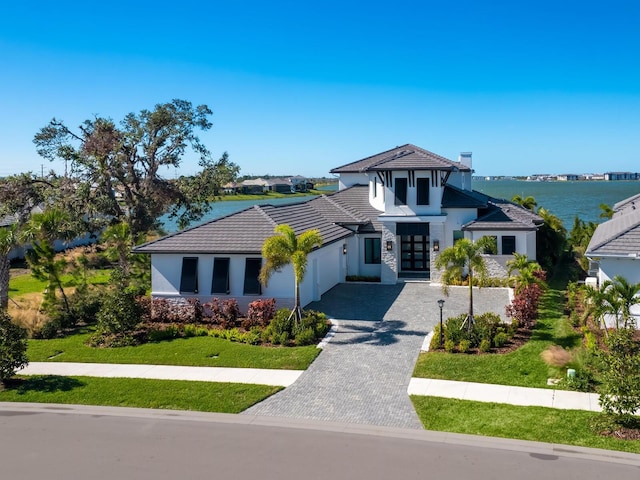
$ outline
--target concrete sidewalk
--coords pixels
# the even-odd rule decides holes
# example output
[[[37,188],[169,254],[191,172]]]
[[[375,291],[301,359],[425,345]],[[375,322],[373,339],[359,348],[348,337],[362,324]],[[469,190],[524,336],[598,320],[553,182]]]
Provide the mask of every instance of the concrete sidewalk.
[[[421,378],[412,378],[408,388],[408,395],[431,396],[485,402],[489,402],[523,406],[536,406],[561,409],[582,410],[601,412],[598,394],[561,390],[522,387],[466,382]]]
[[[69,362],[32,362],[25,368],[17,373],[23,375],[43,375],[82,376],[116,378],[138,378],[172,380],[223,382],[267,385],[287,387],[294,383],[303,372],[302,370],[259,369],[247,368],[201,367],[158,365],[126,364],[73,363]]]
[[[204,367],[128,364],[111,364],[56,362],[33,362],[17,373],[24,375],[44,375],[81,376],[115,378],[137,378],[257,384],[288,387],[294,384],[304,372],[299,370],[258,369],[244,368]],[[525,406],[538,406],[551,408],[596,411],[601,411],[597,394],[559,390],[511,386],[421,378],[411,378],[407,391],[408,395],[430,396]]]

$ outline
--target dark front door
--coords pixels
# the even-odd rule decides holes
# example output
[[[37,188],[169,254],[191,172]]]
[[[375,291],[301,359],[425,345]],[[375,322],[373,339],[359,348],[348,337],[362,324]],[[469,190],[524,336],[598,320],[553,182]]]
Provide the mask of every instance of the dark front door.
[[[401,245],[401,271],[415,271],[422,272],[429,271],[430,266],[429,261],[429,235],[400,235]]]

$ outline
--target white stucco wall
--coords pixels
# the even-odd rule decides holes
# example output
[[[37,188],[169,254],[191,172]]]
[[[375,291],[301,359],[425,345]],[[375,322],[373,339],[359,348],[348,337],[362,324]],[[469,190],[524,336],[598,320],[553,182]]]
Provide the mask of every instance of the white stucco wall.
[[[503,255],[501,236],[514,236],[516,243],[516,252],[520,254],[526,254],[528,258],[534,260],[536,259],[535,244],[535,232],[519,231],[508,231],[489,230],[485,231],[478,231],[466,232],[467,234],[471,233],[470,239],[476,241],[485,236],[496,236],[497,238],[498,255]],[[533,235],[533,240],[531,239],[531,235]]]
[[[242,311],[245,312],[249,303],[260,298],[276,298],[277,308],[293,306],[294,289],[293,270],[290,264],[273,274],[267,287],[263,286],[261,295],[244,295],[244,275],[246,258],[259,258],[259,255],[219,255],[203,254],[197,255],[153,254],[151,271],[152,275],[152,296],[165,298],[190,297],[197,298],[202,302],[209,302],[214,296],[221,299],[233,298],[237,300]],[[315,300],[319,300],[320,296],[338,283],[343,281],[346,269],[346,261],[342,252],[342,242],[337,242],[310,253],[305,278],[300,287],[301,301],[303,305]],[[182,270],[182,258],[198,257],[198,284],[199,290],[197,294],[181,294],[179,290]],[[229,273],[229,294],[210,293],[213,277],[214,257],[230,258]]]
[[[369,178],[368,174],[364,173],[341,173],[339,177],[339,184],[338,186],[340,190],[356,185],[365,185],[369,184]]]
[[[620,275],[628,281],[632,283],[636,283],[640,282],[640,258],[600,258],[598,279],[600,284],[607,280],[611,280],[615,275]]]
[[[386,215],[406,216],[421,215],[439,215],[441,212],[441,205],[443,189],[438,180],[437,186],[431,186],[431,172],[423,172],[419,171],[415,172],[415,181],[411,185],[407,182],[407,205],[395,205],[395,182],[396,178],[408,178],[408,171],[394,171],[392,177],[392,183],[384,187],[385,191],[384,196],[384,211]],[[417,178],[427,178],[429,181],[429,205],[417,205]],[[440,172],[435,173],[440,177]]]

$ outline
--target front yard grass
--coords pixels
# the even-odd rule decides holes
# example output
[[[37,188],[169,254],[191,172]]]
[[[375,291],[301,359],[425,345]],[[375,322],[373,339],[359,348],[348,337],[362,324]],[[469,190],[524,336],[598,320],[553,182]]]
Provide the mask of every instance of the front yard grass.
[[[563,444],[640,453],[640,440],[623,440],[597,435],[590,428],[591,421],[600,415],[599,413],[573,410],[563,410],[540,407],[526,407],[434,397],[412,396],[412,402],[425,428],[430,430],[499,437]]]
[[[47,376],[18,377],[4,390],[0,390],[0,402],[29,402],[90,405],[187,410],[228,413],[239,413],[282,389],[274,386],[190,381],[81,377]]]
[[[321,352],[316,346],[292,347],[268,347],[248,345],[211,337],[197,337],[150,343],[129,347],[107,348],[88,347],[85,343],[91,333],[78,333],[63,338],[43,340],[29,339],[27,355],[31,362],[44,362],[49,361],[66,362],[144,364],[225,367],[260,368],[305,370]]]
[[[580,344],[580,336],[574,332],[563,314],[563,292],[558,290],[550,289],[542,297],[539,310],[540,316],[528,342],[517,350],[507,354],[452,354],[441,352],[427,352],[420,355],[413,374],[414,377],[430,378],[543,388],[558,388],[546,386],[551,371],[539,355],[550,345],[556,344],[566,348],[573,348]]]

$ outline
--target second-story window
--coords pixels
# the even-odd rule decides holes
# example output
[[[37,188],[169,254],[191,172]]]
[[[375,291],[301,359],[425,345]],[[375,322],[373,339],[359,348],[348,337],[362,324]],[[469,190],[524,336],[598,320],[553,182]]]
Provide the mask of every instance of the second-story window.
[[[429,179],[425,178],[418,178],[416,180],[417,196],[416,201],[417,205],[429,205]]]
[[[407,205],[407,178],[395,178],[395,205]]]

